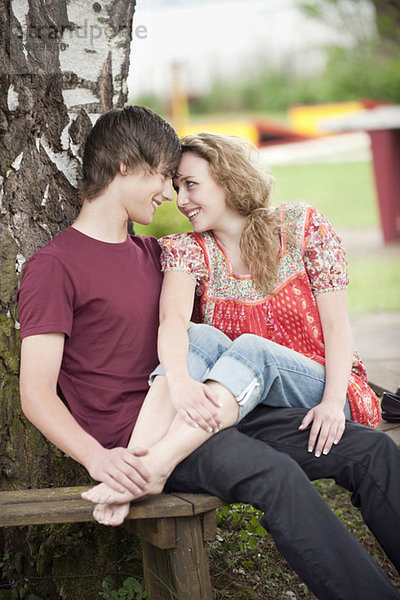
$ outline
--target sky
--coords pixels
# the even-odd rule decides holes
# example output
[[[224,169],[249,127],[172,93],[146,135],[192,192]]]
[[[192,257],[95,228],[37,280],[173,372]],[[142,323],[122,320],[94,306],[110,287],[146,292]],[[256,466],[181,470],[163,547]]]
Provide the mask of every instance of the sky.
[[[297,0],[250,0],[246,2],[234,0],[138,0],[134,17],[130,75],[128,81],[130,96],[134,98],[143,93],[152,93],[168,95],[171,87],[171,65],[177,61],[181,66],[182,78],[189,93],[198,94],[210,87],[212,79],[251,73],[261,63],[266,61],[275,66],[289,64],[297,71],[314,71],[322,68],[324,61],[323,45],[330,41],[345,41],[345,34],[330,26],[307,18],[297,8]]]

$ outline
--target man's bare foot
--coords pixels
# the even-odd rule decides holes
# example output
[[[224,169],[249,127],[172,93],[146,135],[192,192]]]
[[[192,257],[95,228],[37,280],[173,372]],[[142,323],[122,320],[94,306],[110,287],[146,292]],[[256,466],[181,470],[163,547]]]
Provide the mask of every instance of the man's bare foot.
[[[93,516],[98,523],[105,525],[112,526],[116,526],[121,525],[128,514],[130,509],[130,501],[122,504],[97,504],[94,508],[93,512]]]

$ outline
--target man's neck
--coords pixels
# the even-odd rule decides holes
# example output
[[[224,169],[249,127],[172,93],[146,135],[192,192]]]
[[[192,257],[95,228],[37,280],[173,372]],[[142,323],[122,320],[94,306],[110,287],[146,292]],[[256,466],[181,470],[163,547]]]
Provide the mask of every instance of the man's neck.
[[[104,197],[99,197],[90,201],[84,200],[80,213],[75,221],[72,225],[73,228],[88,236],[103,242],[114,243],[120,243],[125,241],[127,234],[127,221],[124,215],[110,208],[110,202]]]

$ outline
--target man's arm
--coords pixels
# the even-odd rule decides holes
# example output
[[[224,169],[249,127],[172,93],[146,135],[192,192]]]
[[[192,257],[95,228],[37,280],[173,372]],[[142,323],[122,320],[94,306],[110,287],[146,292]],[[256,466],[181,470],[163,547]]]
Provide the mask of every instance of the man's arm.
[[[86,468],[93,479],[104,482],[117,491],[129,491],[133,493],[143,493],[150,478],[149,473],[136,454],[140,455],[140,451],[136,452],[124,448],[106,449],[79,425],[57,394],[57,384],[64,348],[64,333],[48,333],[24,338],[22,342],[21,355],[20,392],[22,409],[27,418],[55,445]]]

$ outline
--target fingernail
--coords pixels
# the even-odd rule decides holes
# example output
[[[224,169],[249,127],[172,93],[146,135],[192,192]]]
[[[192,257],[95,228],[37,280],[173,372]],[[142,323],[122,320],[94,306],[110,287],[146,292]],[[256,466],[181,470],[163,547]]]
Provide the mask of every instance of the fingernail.
[[[212,433],[213,431],[213,430],[210,426],[208,429],[208,432]]]
[[[303,429],[303,425],[300,425],[298,429],[301,430]]]
[[[324,449],[323,452],[324,455],[326,455],[330,452],[329,451],[328,449]]]
[[[316,451],[315,454],[316,457],[319,458],[321,454],[320,451]]]
[[[336,446],[339,442],[339,440],[336,440],[333,442]]]
[[[313,449],[313,447],[311,446],[308,447],[308,452],[312,453]]]

